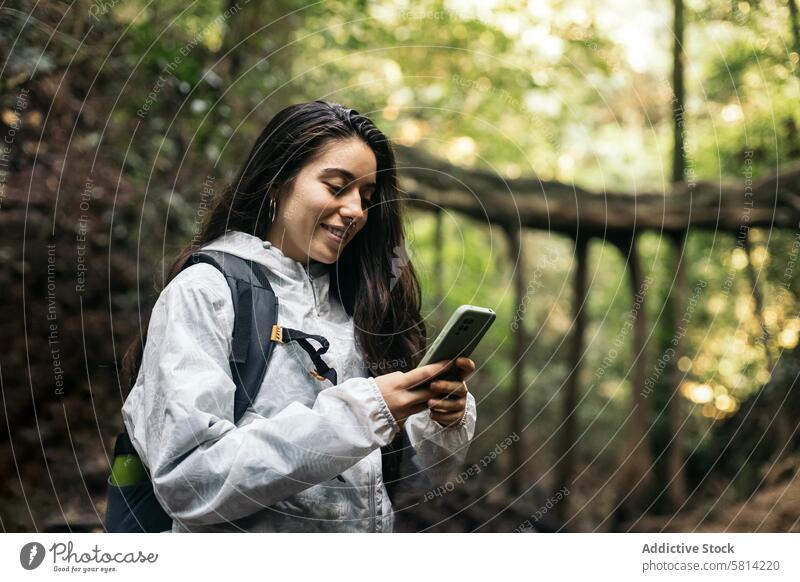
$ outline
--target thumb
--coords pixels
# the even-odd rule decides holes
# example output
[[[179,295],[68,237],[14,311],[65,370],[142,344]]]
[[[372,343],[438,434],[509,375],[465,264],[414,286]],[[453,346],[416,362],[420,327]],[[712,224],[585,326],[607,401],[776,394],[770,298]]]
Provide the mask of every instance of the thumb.
[[[406,373],[406,380],[408,387],[413,387],[426,382],[434,378],[446,370],[450,366],[452,362],[448,360],[444,360],[439,362],[428,364],[424,366],[416,368]]]

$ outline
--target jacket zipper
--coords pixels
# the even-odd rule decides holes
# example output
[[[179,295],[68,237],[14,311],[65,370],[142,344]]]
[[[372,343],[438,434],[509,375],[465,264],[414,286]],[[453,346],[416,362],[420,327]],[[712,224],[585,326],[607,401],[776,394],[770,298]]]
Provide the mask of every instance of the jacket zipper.
[[[305,268],[303,269],[308,279],[311,287],[314,304],[314,312],[316,316],[319,316],[318,306],[317,301],[316,292],[314,286],[313,281],[309,272]]]
[[[370,485],[369,490],[370,512],[370,532],[376,532],[376,515],[375,492],[375,470],[372,462],[368,459],[370,468]]]

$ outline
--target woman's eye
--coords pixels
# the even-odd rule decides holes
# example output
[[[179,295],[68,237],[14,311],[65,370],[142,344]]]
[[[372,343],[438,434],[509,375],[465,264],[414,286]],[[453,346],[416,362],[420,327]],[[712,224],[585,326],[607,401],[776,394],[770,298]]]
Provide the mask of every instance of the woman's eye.
[[[326,183],[326,185],[331,192],[335,195],[336,195],[340,194],[342,190],[339,188],[333,185],[329,184]]]
[[[345,187],[338,187],[328,183],[324,183],[329,190],[334,196],[338,196],[345,191]],[[362,208],[367,209],[372,205],[371,198],[361,197]]]

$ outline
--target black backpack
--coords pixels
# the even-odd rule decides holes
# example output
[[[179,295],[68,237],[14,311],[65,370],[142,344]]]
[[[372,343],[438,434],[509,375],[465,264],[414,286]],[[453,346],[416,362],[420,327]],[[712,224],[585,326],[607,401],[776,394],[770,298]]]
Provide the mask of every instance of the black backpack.
[[[323,336],[308,334],[298,330],[282,327],[277,324],[278,300],[268,281],[265,268],[259,264],[221,251],[203,251],[194,254],[185,262],[184,269],[199,263],[208,263],[223,273],[230,287],[235,315],[230,364],[236,388],[234,400],[234,423],[238,423],[244,413],[254,400],[261,386],[275,342],[287,343],[294,340],[307,352],[316,367],[308,373],[320,380],[329,379],[334,385],[338,382],[336,372],[320,358],[329,349],[329,342]],[[109,476],[105,527],[107,532],[162,532],[172,529],[172,519],[164,510],[155,496],[150,478],[134,484],[122,486],[113,485]],[[138,455],[126,431],[117,436],[113,455]],[[397,449],[400,438],[382,450],[389,474],[395,472],[399,453]],[[308,339],[316,340],[322,346],[315,351]],[[261,330],[270,330],[270,338],[261,336]]]

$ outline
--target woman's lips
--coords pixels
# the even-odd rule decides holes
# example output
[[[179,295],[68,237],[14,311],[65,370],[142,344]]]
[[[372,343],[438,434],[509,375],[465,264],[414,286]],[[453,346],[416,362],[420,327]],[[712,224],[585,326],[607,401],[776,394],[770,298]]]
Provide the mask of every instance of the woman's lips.
[[[327,225],[323,223],[321,227],[325,230],[329,240],[338,245],[345,241],[349,236],[349,234],[344,234],[344,237],[336,233],[332,228]],[[338,232],[342,232],[341,228]]]

